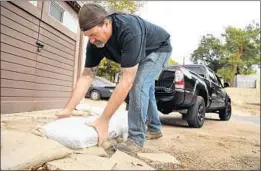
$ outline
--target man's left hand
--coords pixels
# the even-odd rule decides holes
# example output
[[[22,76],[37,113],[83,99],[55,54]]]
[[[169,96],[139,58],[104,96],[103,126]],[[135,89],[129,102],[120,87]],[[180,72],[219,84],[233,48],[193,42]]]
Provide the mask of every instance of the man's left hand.
[[[101,146],[103,142],[107,141],[108,135],[109,121],[101,117],[96,120],[92,122],[87,123],[87,125],[91,126],[95,128],[98,134],[98,145]]]

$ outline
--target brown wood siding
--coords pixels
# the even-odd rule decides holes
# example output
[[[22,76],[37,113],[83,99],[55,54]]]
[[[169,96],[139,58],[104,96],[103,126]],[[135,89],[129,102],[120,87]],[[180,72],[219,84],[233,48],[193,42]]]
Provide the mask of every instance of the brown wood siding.
[[[17,6],[18,6],[23,9],[23,10],[28,12],[34,16],[35,17],[40,19],[41,15],[41,11],[32,5],[31,3],[23,1],[12,1],[11,3],[16,5]]]
[[[35,101],[34,106],[35,106],[35,110],[39,110],[54,109],[62,109],[63,107],[66,103],[68,99],[68,98],[63,99],[65,100],[58,100],[48,101],[50,100],[45,101],[41,100],[42,101]]]
[[[62,62],[64,61],[59,61],[55,60],[52,58],[47,58],[40,55],[37,56],[37,61],[44,64],[48,64],[48,65],[63,69],[70,71],[73,71],[73,66],[72,66],[68,64]]]
[[[3,61],[11,63],[19,64],[24,66],[33,67],[35,66],[36,62],[33,60],[27,59],[22,57],[7,53],[3,52],[1,52],[1,61]]]
[[[56,91],[71,92],[71,87],[68,87],[56,85],[43,84],[39,84],[37,83],[35,87],[36,90],[41,90]]]
[[[35,31],[29,28],[18,23],[17,22],[17,21],[12,20],[9,18],[3,15],[1,17],[1,24],[8,26],[8,27],[18,31],[24,33],[24,34],[36,39],[38,38],[38,35],[37,31]]]
[[[39,9],[26,3],[14,2],[1,2],[1,11],[0,15],[1,19],[1,101],[1,114],[6,113],[21,112],[37,110],[43,110],[55,108],[62,108],[68,100],[71,95],[75,63],[75,56],[76,36],[70,33],[68,37],[65,33],[66,27],[60,32],[59,28],[55,28],[41,21]],[[38,40],[42,41],[44,46],[39,53],[37,50],[36,41]],[[41,5],[43,3],[39,1]]]
[[[37,47],[33,45],[31,45],[20,40],[13,38],[9,36],[7,36],[2,33],[1,34],[1,42],[5,43],[9,45],[15,46],[17,48],[24,49],[22,50],[27,50],[27,51],[35,53],[35,52],[37,49]]]
[[[1,79],[1,88],[18,88],[27,89],[34,90],[35,86],[35,83],[31,82],[21,81],[15,80]]]
[[[30,37],[24,34],[14,30],[14,29],[7,27],[3,25],[1,25],[1,29],[2,33],[6,35],[7,36],[13,37],[15,39],[23,40],[27,43],[33,45],[35,45],[36,41],[36,39]]]
[[[60,98],[64,98],[62,97],[67,98],[69,98],[71,94],[71,92],[67,92],[55,91],[35,91],[35,93],[34,97],[39,97],[37,98],[42,97],[53,97],[58,98],[56,97]]]
[[[30,111],[34,110],[33,99],[35,83],[34,82],[35,78],[34,73],[35,73],[36,57],[36,49],[35,43],[38,37],[39,20],[33,17],[19,8],[13,5],[8,2],[2,2],[1,5],[1,49],[1,113],[10,113],[17,112]]]
[[[45,76],[45,78],[36,77],[36,89],[37,89],[35,97],[35,106],[36,110],[40,110],[44,109],[43,106],[47,108],[62,108],[71,96],[71,92],[73,84],[74,62],[75,44],[75,40],[65,36],[65,35],[52,27],[43,22],[40,22],[40,31],[39,38],[44,44],[42,51],[38,53],[37,57],[36,74],[39,76]],[[58,97],[61,100],[57,100]],[[48,58],[51,56],[53,58]]]
[[[1,1],[1,6],[18,15],[21,16],[32,23],[37,24],[35,25],[39,25],[39,19],[26,12],[22,10],[18,7],[6,1],[2,2]]]
[[[21,24],[21,25],[26,27],[37,32],[38,32],[39,26],[38,28],[39,22],[39,21],[35,23],[32,22],[27,20],[28,19],[24,18],[26,16],[21,14],[21,16],[16,14],[12,11],[11,11],[8,9],[4,7],[1,7],[1,15],[2,15],[8,18],[17,23]]]
[[[23,73],[20,73],[18,72],[5,70],[1,68],[1,78],[3,78],[13,80],[18,80],[22,81],[33,82],[34,84],[36,77],[35,75],[31,75]]]
[[[32,111],[36,108],[33,106],[35,106],[33,101],[1,101],[1,114],[16,113],[31,111]]]
[[[51,78],[36,77],[36,78],[35,82],[38,83],[46,84],[51,85],[57,85],[66,87],[70,87],[71,89],[72,83],[72,82],[60,80],[55,79]]]
[[[49,44],[45,44],[44,47],[45,50],[53,53],[54,54],[55,54],[62,57],[66,58],[70,60],[74,60],[74,56],[67,53],[61,50],[60,50],[48,45]]]
[[[55,41],[54,41],[51,39],[45,36],[41,35],[39,35],[39,39],[43,41],[46,44],[55,48],[59,50],[61,50],[71,55],[74,55],[75,52],[67,47]]]
[[[46,71],[50,71],[55,73],[58,74],[70,76],[72,76],[72,72],[65,69],[64,69],[57,67],[46,64],[45,64],[38,62],[37,63],[36,68],[39,69]]]
[[[74,50],[74,45],[73,45],[62,39],[56,35],[49,31],[41,27],[40,28],[40,35],[42,35],[49,38],[49,39],[53,40],[58,43],[70,49],[70,50]]]
[[[1,97],[1,101],[33,101],[33,97]]]
[[[55,60],[60,62],[65,63],[71,66],[73,66],[74,62],[75,61],[71,60],[68,59],[57,55],[49,52],[44,49],[42,49],[41,53],[38,54],[42,56],[43,56],[49,59]]]
[[[64,40],[69,43],[73,46],[73,50],[75,46],[75,40],[70,38],[66,36],[62,33],[52,27],[47,24],[43,22],[41,22],[40,25],[40,27],[46,30],[55,35],[56,35],[63,40]]]
[[[67,81],[71,81],[71,77],[69,76],[58,74],[48,71],[44,71],[39,69],[36,69],[35,73],[37,73],[34,75],[39,76],[40,76],[48,78],[53,78],[59,80]]]
[[[31,90],[19,88],[1,88],[1,96],[6,97],[13,97],[11,96],[18,97],[33,97],[34,95],[34,90]]]
[[[9,62],[6,62],[1,59],[1,70],[13,71],[15,72],[27,74],[33,75],[34,73],[34,68],[30,67],[17,64]]]
[[[36,53],[34,53],[24,50],[14,47],[14,46],[3,43],[1,43],[1,52],[5,52],[9,54],[11,54],[22,57],[27,59],[36,60]]]

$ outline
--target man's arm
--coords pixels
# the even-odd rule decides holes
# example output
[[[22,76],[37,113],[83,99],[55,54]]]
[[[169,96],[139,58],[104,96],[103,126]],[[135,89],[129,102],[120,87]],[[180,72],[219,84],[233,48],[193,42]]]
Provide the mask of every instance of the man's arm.
[[[96,74],[97,70],[96,66],[92,68],[85,68],[83,72],[77,82],[75,87],[69,100],[62,111],[58,114],[56,115],[61,118],[63,117],[67,117],[71,115],[70,113],[74,110],[76,106],[85,95],[89,88]]]
[[[133,84],[135,79],[138,68],[138,63],[136,66],[127,68],[122,68],[121,71],[121,76],[119,82],[119,83],[114,90],[112,95],[109,100],[105,108],[101,117],[106,120],[109,121],[112,116],[119,107],[124,101],[128,94],[128,93],[132,87]]]

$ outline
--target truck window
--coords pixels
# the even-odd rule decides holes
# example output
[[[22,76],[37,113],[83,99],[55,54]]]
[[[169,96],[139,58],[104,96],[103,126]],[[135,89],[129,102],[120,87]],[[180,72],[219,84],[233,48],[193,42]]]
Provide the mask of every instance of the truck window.
[[[199,75],[205,78],[205,73],[203,68],[196,66],[182,66],[184,67]]]
[[[214,72],[212,70],[208,69],[207,69],[209,76],[212,81],[213,82],[218,85],[220,85],[216,77]]]
[[[172,71],[164,71],[162,74],[160,79],[163,80],[174,80],[174,72]]]

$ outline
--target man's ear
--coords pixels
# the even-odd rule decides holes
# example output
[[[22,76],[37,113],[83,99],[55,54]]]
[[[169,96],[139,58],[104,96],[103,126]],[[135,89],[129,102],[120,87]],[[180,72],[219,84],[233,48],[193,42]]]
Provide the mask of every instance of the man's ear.
[[[105,25],[107,25],[111,22],[110,21],[109,19],[105,19],[104,22]]]

